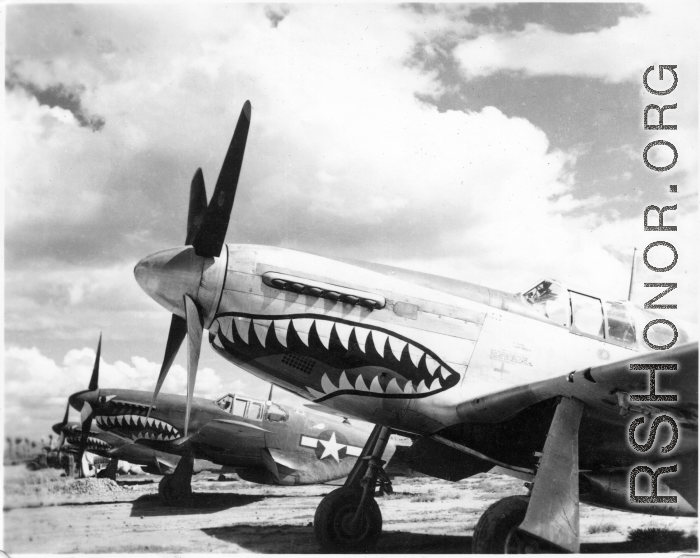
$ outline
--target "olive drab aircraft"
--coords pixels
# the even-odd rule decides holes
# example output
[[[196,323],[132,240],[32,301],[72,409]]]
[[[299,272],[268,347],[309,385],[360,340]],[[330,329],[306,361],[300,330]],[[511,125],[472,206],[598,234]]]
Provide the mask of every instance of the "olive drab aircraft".
[[[159,496],[166,502],[176,502],[191,494],[191,478],[193,473],[204,469],[203,461],[230,468],[242,479],[261,484],[284,485],[319,484],[343,479],[350,473],[370,433],[346,421],[308,409],[272,402],[271,397],[266,401],[229,393],[215,401],[194,397],[188,406],[187,397],[162,393],[155,406],[151,407],[152,393],[143,391],[98,388],[100,340],[89,389],[69,396],[69,405],[81,412],[83,432],[91,432],[93,422],[108,434],[117,436],[142,449],[144,453],[157,451],[177,460],[172,474],[166,474],[159,484]],[[387,447],[384,456],[389,461],[397,447],[392,441]],[[382,476],[380,488],[389,491],[392,484],[387,476]],[[187,423],[184,416],[192,411]]]
[[[314,532],[324,552],[371,550],[381,534],[382,517],[373,492],[383,467],[382,454],[392,431],[418,437],[411,449],[411,468],[453,482],[497,466],[532,483],[529,497],[506,497],[484,513],[474,531],[474,552],[530,552],[579,549],[579,502],[643,513],[695,515],[697,504],[697,342],[689,343],[683,331],[673,349],[648,353],[642,340],[643,327],[654,315],[627,302],[610,301],[548,279],[519,294],[512,294],[470,283],[377,264],[340,260],[277,247],[224,243],[242,165],[251,118],[251,104],[244,104],[211,199],[208,205],[201,168],[192,180],[185,245],[150,254],[135,266],[135,278],[144,291],[172,314],[164,361],[152,400],[159,406],[158,392],[181,343],[187,338],[188,399],[191,403],[203,331],[217,354],[253,374],[316,403],[376,424],[344,486],[324,497],[315,513]],[[655,469],[676,462],[678,472],[659,477],[659,494],[675,494],[678,503],[637,504],[629,502],[629,471],[639,464]],[[669,425],[662,425],[659,435],[668,436],[646,453],[638,453],[628,441],[628,428],[635,417],[649,417],[643,431],[660,412],[675,419],[679,440],[668,454]],[[630,395],[650,393],[649,372],[630,372],[631,362],[677,364],[677,371],[656,373],[656,391],[677,393],[677,401],[634,402]],[[639,475],[639,494],[650,494],[641,486],[651,473]],[[662,329],[647,332],[658,344]]]
[[[86,445],[82,447],[82,429],[79,422],[62,422],[53,425],[53,431],[60,436],[58,451],[82,455],[92,454],[108,459],[109,463],[104,471],[104,476],[115,480],[121,461],[140,466],[146,473],[161,475],[173,472],[181,456],[164,453],[139,444],[110,432],[91,430],[88,436]],[[196,460],[193,468],[197,472],[204,470],[221,470],[221,467],[214,467],[212,463]],[[87,469],[88,465],[86,459],[80,458],[82,476],[89,476]]]
[[[88,476],[88,465],[83,456],[89,453],[111,460],[104,471],[104,476],[115,480],[119,467],[119,460],[135,465],[141,466],[144,471],[151,474],[162,475],[173,473],[182,457],[167,453],[136,443],[132,440],[108,431],[90,429],[87,438],[83,437],[81,424],[77,422],[68,422],[70,403],[68,403],[64,417],[62,421],[53,425],[52,429],[59,437],[57,452],[73,453],[78,455],[83,476]],[[206,460],[194,459],[193,472],[197,473],[202,471],[219,472],[227,472],[227,468],[216,465]]]

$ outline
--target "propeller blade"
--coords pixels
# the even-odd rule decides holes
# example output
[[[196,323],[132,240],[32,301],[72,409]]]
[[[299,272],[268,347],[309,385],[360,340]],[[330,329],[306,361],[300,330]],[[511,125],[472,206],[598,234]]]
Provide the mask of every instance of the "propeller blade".
[[[204,218],[207,208],[207,204],[206,191],[203,174],[201,168],[198,168],[191,182],[188,217],[187,226],[187,233],[185,245],[191,245]]]
[[[199,229],[196,234],[192,244],[197,255],[203,257],[216,257],[220,255],[223,246],[233,204],[243,160],[252,111],[250,102],[246,101],[241,112],[227,153],[218,178],[213,195],[210,201]]]
[[[62,421],[62,426],[65,427],[68,421],[68,419],[70,408],[70,403],[68,402],[66,406],[66,410]]]
[[[149,417],[163,383],[166,378],[170,368],[187,333],[187,321],[173,313],[172,317],[163,361],[155,389],[153,394],[152,401],[147,414],[147,418]]]
[[[187,381],[187,404],[186,408],[184,436],[187,436],[191,406],[193,397],[193,393],[196,377],[202,339],[203,323],[199,310],[194,302],[189,296],[185,295],[184,298],[187,320],[187,327],[188,337],[187,352],[188,356],[187,369],[188,376]]]
[[[88,388],[91,391],[98,389],[99,371],[99,365],[101,350],[101,344],[102,334],[100,334],[96,356],[93,371]]]
[[[81,413],[81,417],[85,413],[85,409],[88,408],[87,417],[83,421],[81,425],[81,436],[80,449],[79,454],[81,462],[87,448],[88,440],[92,423],[92,408],[88,403],[84,403],[83,409]]]
[[[83,405],[81,412],[81,423],[85,423],[86,421],[91,420],[92,414],[92,406],[87,402],[86,401]]]
[[[59,441],[57,451],[60,451],[65,439],[65,433],[64,431],[68,421],[69,412],[70,408],[70,403],[67,403],[66,410],[62,421],[59,423],[53,425],[52,429],[54,433],[59,434]]]

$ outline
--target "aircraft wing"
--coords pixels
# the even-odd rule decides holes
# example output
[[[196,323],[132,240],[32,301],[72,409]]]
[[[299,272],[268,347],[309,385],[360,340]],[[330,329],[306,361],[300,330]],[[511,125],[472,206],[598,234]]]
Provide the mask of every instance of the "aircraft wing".
[[[558,377],[491,394],[462,404],[458,408],[459,417],[478,422],[501,422],[535,403],[558,396],[573,397],[581,401],[590,409],[594,409],[615,422],[626,421],[625,416],[630,413],[639,413],[653,416],[664,413],[672,413],[679,426],[696,430],[698,422],[698,343],[690,343],[669,350],[637,355],[624,361],[568,372]],[[630,400],[630,394],[650,394],[650,370],[630,371],[631,364],[677,365],[677,370],[656,370],[655,395],[673,394],[677,396],[677,401],[657,401],[647,402]]]
[[[661,415],[669,415],[677,423],[680,439],[678,449],[684,447],[683,453],[676,453],[676,457],[682,464],[677,475],[671,476],[663,480],[693,505],[697,507],[697,438],[698,416],[698,343],[690,343],[665,351],[636,355],[626,360],[570,372],[558,377],[498,392],[458,406],[458,413],[465,422],[500,423],[536,404],[559,396],[576,398],[585,404],[584,417],[579,432],[579,442],[585,452],[592,452],[604,458],[611,451],[605,440],[610,440],[611,433],[621,438],[617,444],[625,447],[643,463],[649,458],[646,453],[634,453],[627,442],[628,429],[631,422],[641,415],[645,416],[645,428],[639,428],[643,440],[653,419]],[[631,365],[658,365],[655,374],[655,392],[656,396],[675,395],[678,399],[663,401],[635,401],[630,395],[650,395],[650,369],[631,369]],[[669,442],[668,434],[663,435],[664,444]],[[672,365],[663,371],[660,365]],[[657,451],[656,458],[664,458]],[[664,445],[656,442],[657,449]]]

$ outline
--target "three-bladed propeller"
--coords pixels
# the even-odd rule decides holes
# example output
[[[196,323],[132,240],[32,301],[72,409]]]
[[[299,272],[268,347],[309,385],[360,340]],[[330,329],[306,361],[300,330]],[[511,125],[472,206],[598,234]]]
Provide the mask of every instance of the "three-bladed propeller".
[[[205,185],[201,169],[197,170],[191,183],[186,239],[185,244],[192,245],[195,255],[203,258],[217,258],[221,253],[229,223],[243,161],[251,117],[251,103],[246,101],[241,112],[211,199],[207,206]],[[189,418],[201,346],[204,322],[201,309],[190,295],[184,293],[183,300],[186,318],[173,314],[169,331],[162,365],[156,385],[148,415],[149,416],[165,379],[185,337],[188,337],[187,352],[187,401],[184,436],[187,437]]]
[[[81,410],[81,439],[79,457],[81,461],[86,449],[93,418],[93,410],[91,405],[85,401]],[[99,372],[101,349],[101,345],[102,335],[100,334],[93,370],[88,387],[88,391],[97,391],[99,382]]]

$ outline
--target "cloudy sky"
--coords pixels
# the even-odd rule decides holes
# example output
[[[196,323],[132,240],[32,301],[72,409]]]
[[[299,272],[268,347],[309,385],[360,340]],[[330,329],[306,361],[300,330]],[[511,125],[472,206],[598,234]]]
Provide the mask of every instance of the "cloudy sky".
[[[653,275],[639,262],[634,300],[641,304],[649,298],[644,281],[675,281],[680,285],[669,298],[679,306],[669,318],[697,322],[697,105],[697,4],[667,1],[659,4],[213,5],[190,7],[158,5],[11,5],[7,7],[5,103],[5,376],[7,433],[40,435],[61,418],[68,394],[86,388],[100,331],[104,334],[101,387],[153,389],[171,317],[136,286],[133,265],[148,253],[184,243],[189,181],[200,165],[211,193],[241,106],[248,98],[253,106],[252,128],[227,241],[268,244],[413,268],[517,292],[548,276],[610,298],[626,299],[633,246],[642,249],[653,240],[672,240],[679,253],[678,265],[669,273]],[[210,397],[236,390],[264,398],[269,387],[225,362],[204,347],[196,394]],[[680,82],[671,96],[652,96],[643,88],[642,75],[649,65],[676,64]],[[645,145],[657,138],[672,141],[680,154],[675,168],[662,174],[647,169],[641,157]],[[665,223],[679,225],[678,233],[644,233],[642,215],[646,205],[679,205]],[[650,103],[679,105],[665,117],[676,131],[644,131],[643,107]],[[184,348],[164,390],[184,394]],[[668,164],[667,151],[654,147],[649,158],[656,165]],[[663,250],[651,252],[650,262],[660,267],[670,262]],[[665,90],[669,83],[650,74],[650,86]]]

